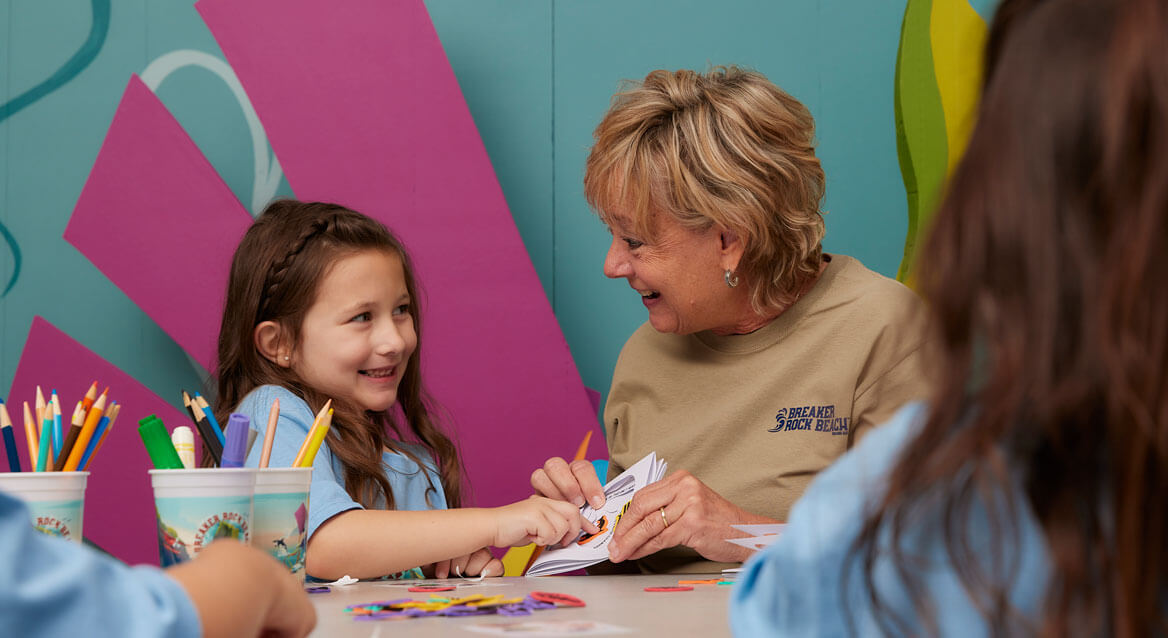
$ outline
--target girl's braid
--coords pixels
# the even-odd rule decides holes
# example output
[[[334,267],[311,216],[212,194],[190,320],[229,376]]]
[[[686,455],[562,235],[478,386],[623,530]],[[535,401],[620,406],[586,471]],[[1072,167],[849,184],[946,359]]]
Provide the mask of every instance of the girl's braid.
[[[259,312],[260,318],[265,315],[269,302],[274,297],[296,257],[300,254],[311,239],[317,235],[326,233],[329,229],[333,220],[332,216],[315,220],[304,228],[294,241],[285,256],[273,264],[272,270],[265,279]]]

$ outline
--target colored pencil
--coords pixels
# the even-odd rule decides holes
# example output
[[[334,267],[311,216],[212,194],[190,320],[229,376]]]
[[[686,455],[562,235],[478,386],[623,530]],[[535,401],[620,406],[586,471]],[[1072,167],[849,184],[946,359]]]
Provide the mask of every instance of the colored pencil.
[[[85,394],[82,400],[83,409],[88,413],[95,401],[98,382],[95,379]]]
[[[30,471],[35,470],[35,464],[38,454],[39,424],[34,421],[32,415],[28,402],[26,400],[23,404],[23,411],[25,430],[29,453]]]
[[[303,459],[299,459],[300,463],[294,463],[292,467],[312,467],[316,456],[320,447],[330,428],[333,412],[331,408],[323,419],[318,427],[314,427],[310,434],[307,449],[304,453]]]
[[[52,433],[53,439],[53,449],[52,449],[54,461],[61,455],[61,450],[64,440],[64,432],[62,426],[62,411],[60,405],[60,400],[55,388],[51,393],[50,403],[52,404],[53,429]]]
[[[292,464],[292,467],[304,467],[303,463],[308,456],[310,446],[312,445],[312,441],[318,434],[325,418],[331,409],[331,399],[329,399],[320,410],[315,417],[313,424],[306,436],[299,451]],[[320,440],[323,440],[323,435],[320,435]],[[319,441],[316,446],[319,448]]]
[[[64,465],[64,471],[77,471],[80,465],[81,460],[88,448],[96,428],[102,417],[105,408],[108,392],[107,387],[90,407],[85,415],[83,424]],[[81,406],[84,408],[84,401]]]
[[[86,413],[82,406],[82,402],[78,401],[72,414],[70,421],[70,427],[54,464],[54,471],[61,471],[65,470],[67,462],[75,446],[86,418]]]
[[[184,390],[183,393],[184,405],[188,410],[207,452],[211,455],[214,465],[218,466],[221,461],[223,449],[222,445],[212,429],[206,415],[197,405],[194,399]]]
[[[279,399],[275,398],[270,409],[259,465],[259,469],[268,467],[271,452],[274,439],[274,434],[277,426],[279,415]]]
[[[14,434],[10,417],[5,404],[0,398],[0,430],[2,430],[4,442],[7,454],[10,472],[20,472],[21,468]]]
[[[202,395],[196,392],[192,400],[195,405],[204,412],[213,430],[219,441],[220,445],[225,445],[226,441],[225,434],[208,403]]]
[[[574,456],[574,461],[582,460],[586,460],[587,451],[590,440],[592,434],[591,430],[587,431],[585,436],[578,448]]]
[[[86,470],[93,459],[100,450],[104,442],[113,428],[117,418],[120,413],[121,405],[114,403],[107,412],[108,421],[104,429],[101,433],[96,446],[93,451],[86,460],[82,463],[82,470]]]
[[[35,414],[38,430],[45,419],[45,414],[46,404],[41,387],[38,385],[36,388],[36,395],[34,407],[35,407]]]
[[[52,431],[51,418],[46,418],[41,428],[38,446],[38,454],[36,464],[35,471],[39,472],[46,471],[51,471],[52,467],[51,451],[52,451],[51,435]],[[47,405],[45,411],[50,411]]]
[[[114,406],[112,405],[101,418],[98,423],[81,459],[79,463],[79,470],[85,471],[88,465],[108,427],[110,422],[110,415]]]

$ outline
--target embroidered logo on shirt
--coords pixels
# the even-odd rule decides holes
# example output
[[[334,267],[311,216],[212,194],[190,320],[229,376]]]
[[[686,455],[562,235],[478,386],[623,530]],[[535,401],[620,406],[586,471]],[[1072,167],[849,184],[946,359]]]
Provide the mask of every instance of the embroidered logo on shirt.
[[[793,406],[789,408],[780,408],[776,415],[776,425],[767,432],[794,431],[805,430],[819,432],[827,432],[834,436],[848,434],[850,417],[835,417],[835,405],[804,406]]]

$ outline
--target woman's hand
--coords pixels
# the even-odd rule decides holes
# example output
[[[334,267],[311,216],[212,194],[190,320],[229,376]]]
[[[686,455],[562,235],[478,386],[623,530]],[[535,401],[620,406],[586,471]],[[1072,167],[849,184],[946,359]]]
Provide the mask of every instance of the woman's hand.
[[[496,517],[496,530],[491,544],[499,547],[520,546],[533,542],[539,545],[560,545],[574,540],[582,530],[592,533],[599,531],[596,526],[581,515],[578,507],[566,502],[538,496],[532,496],[523,501],[490,510]]]
[[[472,553],[459,557],[435,563],[433,573],[435,578],[443,579],[451,575],[458,577],[469,576],[497,577],[503,575],[504,569],[501,561],[493,557],[488,548],[482,548]]]
[[[584,506],[586,501],[595,509],[600,509],[605,503],[604,490],[591,463],[585,460],[574,461],[570,464],[560,457],[553,457],[547,461],[543,467],[533,472],[530,483],[537,494],[549,498],[569,502],[578,508]]]
[[[743,562],[753,553],[745,548],[729,543],[725,539],[747,535],[729,526],[736,524],[771,523],[776,521],[746,512],[723,498],[684,469],[638,491],[617,526],[609,546],[610,559],[614,562],[640,558],[664,549],[680,545],[692,548],[708,560],[722,562]]]

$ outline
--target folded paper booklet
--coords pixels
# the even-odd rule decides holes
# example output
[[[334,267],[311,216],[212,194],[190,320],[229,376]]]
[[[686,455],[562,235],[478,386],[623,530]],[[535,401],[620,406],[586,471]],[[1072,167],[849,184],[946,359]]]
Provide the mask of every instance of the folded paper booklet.
[[[655,452],[652,452],[609,482],[604,488],[606,500],[600,511],[586,505],[581,508],[581,514],[600,528],[597,534],[584,534],[566,548],[546,549],[533,563],[525,575],[532,576],[551,575],[583,568],[608,559],[608,545],[617,524],[627,509],[635,493],[639,490],[664,476],[668,463],[656,458]]]

